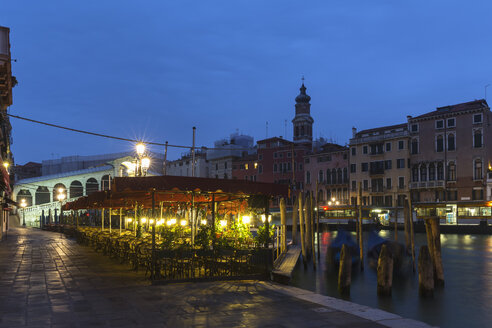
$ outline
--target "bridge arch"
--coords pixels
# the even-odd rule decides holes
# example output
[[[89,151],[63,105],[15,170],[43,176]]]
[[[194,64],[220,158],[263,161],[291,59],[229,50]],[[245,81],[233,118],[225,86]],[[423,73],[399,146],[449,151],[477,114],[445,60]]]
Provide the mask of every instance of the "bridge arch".
[[[36,191],[35,194],[35,205],[38,205],[51,202],[51,196],[48,187],[43,186],[39,186]]]
[[[65,185],[62,183],[56,183],[53,189],[53,201],[57,201],[58,200],[57,196],[59,193],[60,188],[64,194],[67,198],[68,197],[67,193],[67,189]]]
[[[108,190],[110,189],[110,185],[112,180],[112,177],[109,175],[104,175],[101,179],[101,190]]]
[[[22,199],[25,199],[26,203],[28,207],[33,205],[33,199],[32,195],[30,191],[26,189],[21,189],[18,193],[16,197],[16,201],[20,203]]]
[[[72,198],[79,197],[83,196],[83,186],[81,182],[77,180],[75,180],[71,182],[69,192],[69,196],[67,197]]]
[[[94,178],[93,179],[92,177],[88,179],[86,183],[86,195],[89,195],[99,190],[99,185],[98,181]]]

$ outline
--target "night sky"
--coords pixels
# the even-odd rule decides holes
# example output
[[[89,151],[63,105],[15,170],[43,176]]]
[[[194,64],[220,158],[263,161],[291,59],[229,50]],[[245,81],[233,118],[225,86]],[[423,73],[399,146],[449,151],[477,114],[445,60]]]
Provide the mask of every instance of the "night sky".
[[[251,0],[197,1],[54,1],[2,1],[0,13],[0,24],[11,28],[11,52],[14,59],[13,72],[20,84],[13,91],[14,103],[10,108],[11,113],[66,126],[124,137],[191,146],[193,125],[197,127],[197,146],[212,146],[214,141],[237,131],[252,135],[256,141],[265,138],[268,120],[268,137],[283,136],[291,139],[295,99],[304,74],[307,92],[312,98],[311,114],[315,120],[314,134],[344,144],[349,141],[352,126],[362,129],[406,122],[406,115],[417,115],[442,106],[484,98],[484,86],[492,82],[492,2],[488,1],[255,1]],[[132,150],[133,144],[72,133],[32,124],[12,118],[14,158],[17,164],[70,155],[89,155]],[[170,159],[178,158],[183,149],[170,151]],[[492,96],[492,85],[487,92]]]

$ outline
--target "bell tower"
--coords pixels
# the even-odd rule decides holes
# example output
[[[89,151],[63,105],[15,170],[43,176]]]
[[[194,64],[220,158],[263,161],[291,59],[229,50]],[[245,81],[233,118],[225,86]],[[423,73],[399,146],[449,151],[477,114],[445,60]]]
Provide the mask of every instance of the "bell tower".
[[[312,128],[314,121],[310,114],[310,103],[311,97],[306,94],[306,88],[304,85],[304,76],[302,79],[302,84],[300,88],[300,93],[295,99],[296,102],[295,107],[295,116],[292,121],[293,125],[293,140],[296,145],[304,145],[310,149],[312,148],[313,134]]]

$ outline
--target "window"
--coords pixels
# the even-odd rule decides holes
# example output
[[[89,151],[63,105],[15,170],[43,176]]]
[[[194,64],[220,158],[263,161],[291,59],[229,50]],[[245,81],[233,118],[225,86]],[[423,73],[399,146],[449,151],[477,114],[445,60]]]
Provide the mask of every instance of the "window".
[[[482,163],[481,159],[476,159],[474,162],[474,178],[475,180],[479,180],[483,178],[482,169]]]
[[[345,154],[347,153],[343,154],[343,159],[346,160],[347,158],[347,154]],[[330,159],[331,161],[331,156]]]
[[[363,146],[363,154],[367,154],[368,152],[368,147],[367,146]]]
[[[274,158],[278,158],[276,157],[278,156],[276,152],[274,152]]]
[[[348,180],[348,172],[347,167],[344,167],[343,170],[343,183],[346,183]]]
[[[443,163],[441,162],[437,164],[437,180],[444,180],[444,176]]]
[[[404,189],[405,186],[404,177],[399,177],[399,183],[398,185],[399,189]]]
[[[249,168],[249,164],[246,163],[244,166],[247,171]]]
[[[323,182],[323,170],[319,170],[318,181],[319,182]]]
[[[444,149],[444,144],[443,137],[442,135],[438,135],[436,138],[436,152],[442,152]]]
[[[481,148],[482,146],[482,131],[479,129],[478,129],[474,131],[473,141],[474,145],[474,148]]]
[[[384,166],[385,164],[385,170],[393,169],[392,168],[392,160],[386,160]]]
[[[309,158],[305,158],[304,162],[307,164],[311,163],[310,162],[310,159]]]
[[[339,167],[337,170],[337,179],[339,184],[343,183],[343,176],[342,171]]]
[[[273,168],[273,172],[277,172],[277,165],[278,164],[274,163]]]
[[[356,180],[352,181],[351,185],[352,183],[352,191],[356,191],[356,181],[354,181]]]
[[[418,132],[419,130],[419,128],[418,124],[412,124],[411,127],[411,132]]]
[[[401,140],[399,141],[398,142],[398,149],[400,150],[404,149],[404,142],[405,141]]]
[[[331,172],[331,178],[332,176],[331,181],[332,179],[331,183],[336,185],[337,181],[336,169],[333,168]]]
[[[473,117],[473,124],[483,123],[482,122],[482,114],[474,114]]]
[[[425,164],[422,164],[420,168],[420,181],[427,181],[427,168]]]
[[[218,163],[216,163],[216,164],[215,167],[216,165],[216,170],[218,170]]]
[[[368,163],[362,163],[361,166],[361,171],[363,172],[367,172],[368,170]]]
[[[357,148],[353,147],[351,149],[351,155],[354,156],[356,155],[356,149]]]
[[[350,167],[350,173],[355,173],[356,171],[356,164],[351,164]]]
[[[429,166],[429,181],[434,181],[435,179],[435,167],[434,163],[430,163]]]
[[[363,190],[366,191],[368,190],[368,180],[363,180]]]
[[[262,172],[262,165],[259,165],[258,169],[258,173],[261,174]]]
[[[283,153],[280,153],[279,156],[279,158],[283,158]]]
[[[257,169],[258,168],[258,164],[256,161],[254,164],[254,169]]]
[[[327,184],[331,184],[331,176],[330,169],[327,169],[326,174],[326,182]]]
[[[291,158],[291,154],[292,156],[291,152],[287,152],[287,158]]]
[[[419,169],[417,165],[414,165],[412,168],[412,181],[414,182],[418,182],[419,180]]]
[[[448,151],[452,151],[456,149],[455,140],[455,135],[453,134],[449,134],[447,138],[448,138],[448,146],[447,144],[448,148]]]
[[[450,128],[455,127],[456,123],[455,122],[455,118],[449,118],[447,121],[447,127]]]
[[[444,128],[444,120],[436,120],[435,123],[435,127],[436,129],[440,129]]]
[[[403,159],[397,159],[397,167],[398,169],[405,168],[405,160]]]
[[[259,160],[262,160],[263,159],[263,155],[261,154],[259,154],[258,157]]]
[[[411,146],[411,154],[418,154],[418,147],[419,149],[418,139],[412,139]]]
[[[377,179],[371,179],[371,186],[372,192],[382,192],[383,190],[383,178],[379,178]]]
[[[391,143],[387,142],[389,143],[386,143],[386,152],[390,152],[391,150]]]
[[[457,199],[457,190],[448,190],[447,193],[447,200],[452,201],[456,201]]]
[[[484,199],[483,194],[483,189],[473,189],[472,194],[472,199],[475,200],[482,200]]]
[[[448,165],[448,181],[456,181],[456,167],[454,162],[450,162]]]
[[[227,169],[227,162],[224,162],[224,168]]]
[[[311,179],[310,172],[308,171],[306,171],[306,184],[310,184],[311,183]]]
[[[386,185],[387,189],[391,189],[392,187],[392,182],[391,178],[387,178],[386,181]]]

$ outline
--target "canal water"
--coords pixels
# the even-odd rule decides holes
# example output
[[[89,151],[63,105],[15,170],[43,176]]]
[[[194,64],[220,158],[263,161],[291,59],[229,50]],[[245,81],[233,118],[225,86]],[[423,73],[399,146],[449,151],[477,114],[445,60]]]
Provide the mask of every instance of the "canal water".
[[[326,263],[325,259],[326,251],[330,242],[336,237],[337,232],[324,232],[320,238],[321,260],[316,270],[310,265],[305,270],[300,260],[294,271],[291,285],[329,296],[340,298],[397,314],[407,318],[411,318],[431,324],[443,327],[492,327],[492,235],[469,235],[441,234],[442,256],[445,279],[445,286],[441,289],[435,291],[433,298],[425,299],[418,297],[418,273],[413,274],[411,266],[406,270],[393,277],[392,297],[377,297],[377,270],[370,268],[365,261],[365,270],[361,272],[359,266],[352,267],[352,281],[350,297],[341,297],[338,292],[337,285],[338,269]],[[427,243],[425,234],[415,234],[417,262],[419,246]],[[380,236],[394,239],[394,231],[380,231]],[[398,241],[404,242],[403,232],[399,232]],[[366,233],[364,240],[368,241]],[[356,233],[352,233],[354,240]]]

